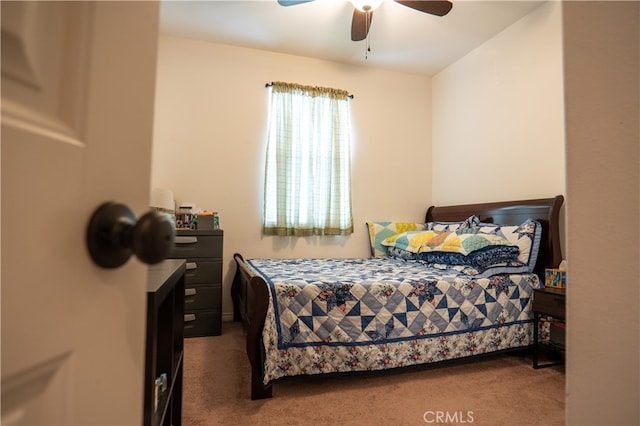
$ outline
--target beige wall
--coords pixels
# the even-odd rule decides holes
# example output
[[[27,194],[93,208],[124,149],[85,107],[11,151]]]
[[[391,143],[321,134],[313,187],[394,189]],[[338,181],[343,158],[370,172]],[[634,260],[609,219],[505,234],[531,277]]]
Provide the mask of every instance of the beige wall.
[[[435,76],[432,84],[433,134],[432,149],[433,203],[439,205],[548,197],[565,193],[565,173],[561,7],[559,2],[550,2],[538,8]]]
[[[639,225],[640,111],[640,2],[571,2],[564,3],[563,12],[565,61],[567,158],[568,325],[567,384],[567,425],[640,425],[640,313]]]
[[[431,80],[427,77],[344,65],[313,59],[171,37],[160,37],[159,48],[152,186],[172,189],[177,200],[192,202],[203,208],[218,211],[225,234],[223,318],[231,319],[232,307],[229,295],[232,277],[229,272],[234,251],[248,257],[363,257],[369,254],[365,222],[369,220],[422,220],[431,200]],[[355,95],[351,103],[354,127],[352,175],[354,234],[348,237],[294,238],[261,236],[262,185],[268,93],[264,83],[276,80],[342,88]]]

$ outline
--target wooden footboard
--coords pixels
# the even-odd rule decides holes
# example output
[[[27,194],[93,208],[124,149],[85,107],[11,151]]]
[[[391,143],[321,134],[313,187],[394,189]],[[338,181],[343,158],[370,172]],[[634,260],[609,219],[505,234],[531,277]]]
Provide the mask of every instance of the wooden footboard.
[[[233,257],[236,263],[236,270],[232,286],[231,293],[234,306],[234,321],[242,321],[247,333],[246,349],[251,367],[251,400],[268,398],[272,397],[272,386],[265,387],[263,383],[262,344],[262,333],[269,300],[268,287],[264,280],[259,277],[252,277],[248,272],[248,268],[242,256],[236,252]]]

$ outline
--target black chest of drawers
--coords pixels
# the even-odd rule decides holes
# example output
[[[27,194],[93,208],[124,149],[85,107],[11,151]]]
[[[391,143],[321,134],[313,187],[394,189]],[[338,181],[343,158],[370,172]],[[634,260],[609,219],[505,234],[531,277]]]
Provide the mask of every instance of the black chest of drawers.
[[[171,258],[186,259],[185,290],[184,337],[216,336],[221,334],[222,310],[222,274],[223,230],[177,230],[174,247],[170,255]]]

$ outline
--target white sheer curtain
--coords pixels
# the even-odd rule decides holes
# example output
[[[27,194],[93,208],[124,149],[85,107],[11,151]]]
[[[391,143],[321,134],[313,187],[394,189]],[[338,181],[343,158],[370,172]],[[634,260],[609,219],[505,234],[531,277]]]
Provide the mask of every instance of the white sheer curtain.
[[[272,84],[270,91],[270,109],[268,129],[265,175],[263,229],[265,235],[299,236],[322,235],[347,235],[353,232],[351,205],[350,162],[350,110],[347,91],[277,82]]]

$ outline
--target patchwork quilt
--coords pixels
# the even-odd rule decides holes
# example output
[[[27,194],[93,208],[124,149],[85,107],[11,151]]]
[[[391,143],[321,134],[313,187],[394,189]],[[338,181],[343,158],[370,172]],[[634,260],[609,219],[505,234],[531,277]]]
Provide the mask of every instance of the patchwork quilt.
[[[541,284],[535,274],[511,275],[497,275],[485,278],[476,278],[461,273],[454,269],[434,269],[420,262],[387,257],[362,259],[252,259],[247,261],[253,272],[264,279],[270,290],[270,301],[263,334],[264,354],[264,384],[285,376],[345,371],[377,370],[467,356],[508,348],[530,345],[532,338],[531,294]]]

